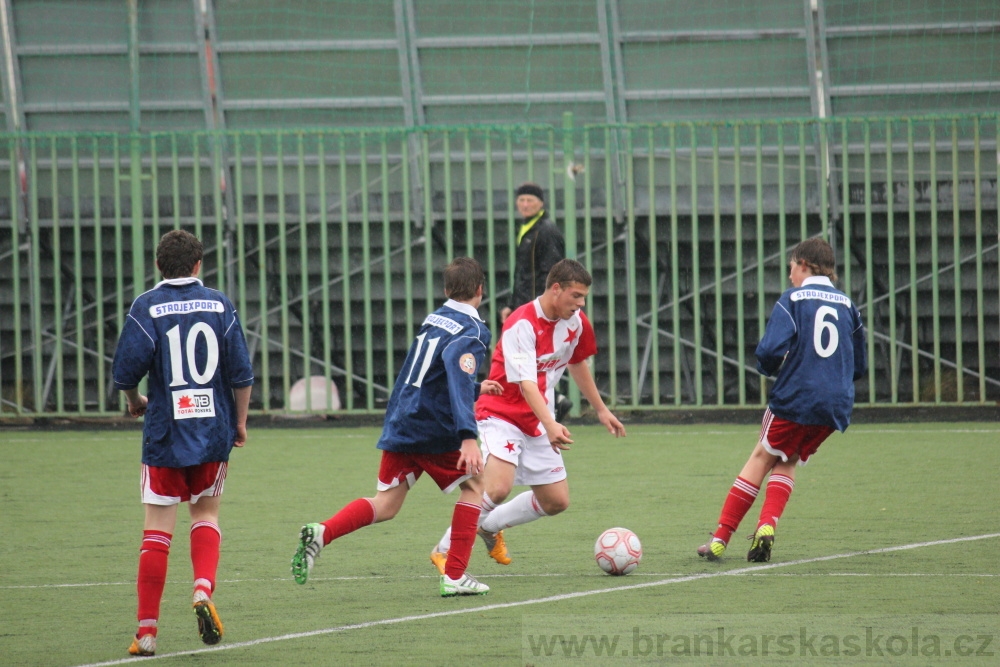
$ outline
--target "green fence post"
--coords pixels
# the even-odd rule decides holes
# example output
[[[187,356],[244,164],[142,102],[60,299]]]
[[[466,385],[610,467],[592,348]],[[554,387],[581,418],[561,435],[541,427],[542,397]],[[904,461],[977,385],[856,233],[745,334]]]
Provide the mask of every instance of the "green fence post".
[[[712,158],[713,240],[714,312],[715,326],[714,330],[715,348],[716,404],[721,406],[724,402],[725,391],[724,374],[723,297],[722,258],[722,235],[720,189],[719,124],[713,124],[711,129],[712,147]]]
[[[960,403],[964,401],[963,327],[962,322],[963,315],[962,296],[961,227],[959,189],[960,183],[959,160],[959,131],[957,119],[953,119],[951,125],[952,200],[953,286],[953,310],[954,314],[956,401]]]
[[[744,278],[742,195],[741,153],[741,123],[736,123],[733,127],[733,159],[734,223],[736,300],[737,318],[737,375],[739,388],[738,393],[739,406],[746,405],[746,372],[747,368],[746,349]]]

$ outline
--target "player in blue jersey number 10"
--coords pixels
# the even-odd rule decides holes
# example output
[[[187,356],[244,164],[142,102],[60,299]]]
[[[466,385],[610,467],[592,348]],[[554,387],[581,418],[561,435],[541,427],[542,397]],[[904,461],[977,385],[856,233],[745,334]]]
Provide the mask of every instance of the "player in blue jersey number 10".
[[[244,335],[232,303],[222,292],[205,287],[199,279],[204,247],[195,236],[181,229],[165,233],[156,249],[156,264],[165,279],[135,299],[122,328],[112,367],[115,387],[124,392],[132,417],[144,416],[141,479],[141,497],[146,511],[138,572],[138,629],[128,653],[147,657],[155,654],[158,619],[167,570],[167,562],[179,504],[188,500],[191,519],[190,546],[194,575],[193,607],[202,640],[207,644],[219,643],[224,629],[212,599],[220,553],[219,507],[231,449],[245,445],[247,414],[254,377]],[[139,393],[138,383],[148,375],[148,397]]]

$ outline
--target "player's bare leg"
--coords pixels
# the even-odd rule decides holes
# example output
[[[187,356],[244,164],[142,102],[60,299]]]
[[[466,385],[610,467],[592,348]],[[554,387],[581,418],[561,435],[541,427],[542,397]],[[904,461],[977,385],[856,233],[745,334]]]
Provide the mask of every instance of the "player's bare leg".
[[[516,470],[516,465],[490,455],[487,459],[482,478],[482,482],[485,490],[484,505],[488,501],[492,503],[495,509],[480,518],[480,526],[478,533],[483,540],[490,557],[500,565],[509,565],[512,561],[507,548],[502,528],[489,528],[490,518],[506,499],[513,487]]]

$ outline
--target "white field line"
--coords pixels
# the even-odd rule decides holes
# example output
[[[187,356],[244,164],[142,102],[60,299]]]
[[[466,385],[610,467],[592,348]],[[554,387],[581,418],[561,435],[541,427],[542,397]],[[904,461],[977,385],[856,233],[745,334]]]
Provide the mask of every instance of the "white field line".
[[[1000,573],[973,572],[969,573],[887,573],[847,572],[811,573],[759,572],[745,572],[745,576],[800,578],[853,577],[888,578],[987,578],[1000,577]],[[109,586],[136,586],[136,581],[104,582],[0,586],[0,590],[81,588]],[[477,579],[538,578],[558,578],[563,577],[607,579],[608,575],[603,573],[596,573],[589,575],[558,573],[503,573],[497,574],[476,575]],[[310,582],[403,579],[439,579],[438,575],[417,575],[402,577],[387,575],[366,575],[364,576],[310,577]],[[289,582],[293,580],[289,577],[275,577],[273,578],[257,578],[218,580],[217,584],[232,584],[270,582]],[[688,576],[687,573],[651,572],[637,572],[630,575],[630,580],[641,578],[680,577]],[[190,587],[190,581],[167,581],[168,586]]]
[[[408,616],[383,619],[316,630],[261,638],[254,640],[181,652],[158,654],[154,656],[128,658],[104,662],[83,664],[77,667],[102,667],[140,662],[243,648],[264,644],[319,636],[355,630],[465,614],[481,613],[490,611],[573,599],[597,595],[721,577],[754,574],[768,570],[868,555],[875,555],[935,546],[982,540],[1000,537],[1000,532],[980,535],[924,542],[803,559],[779,563],[760,564],[728,570],[675,577],[655,581],[622,585],[598,590],[580,591],[539,598]]]

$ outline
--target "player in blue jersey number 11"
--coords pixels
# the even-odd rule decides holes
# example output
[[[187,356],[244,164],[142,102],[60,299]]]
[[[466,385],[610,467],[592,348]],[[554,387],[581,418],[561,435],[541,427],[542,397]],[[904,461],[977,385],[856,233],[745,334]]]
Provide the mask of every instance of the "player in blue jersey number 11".
[[[363,527],[395,518],[410,488],[425,471],[445,494],[458,487],[460,494],[453,513],[452,530],[457,539],[440,578],[440,595],[445,596],[486,594],[490,588],[465,573],[475,539],[482,492],[481,472],[483,465],[473,407],[478,392],[501,392],[500,384],[486,380],[479,386],[475,379],[488,353],[492,335],[476,311],[483,297],[484,272],[475,259],[460,256],[444,268],[444,289],[447,302],[425,318],[408,352],[389,399],[382,433],[376,448],[383,450],[375,497],[352,500],[326,522],[303,525],[291,566],[295,582],[305,585],[321,551],[334,540]]]

